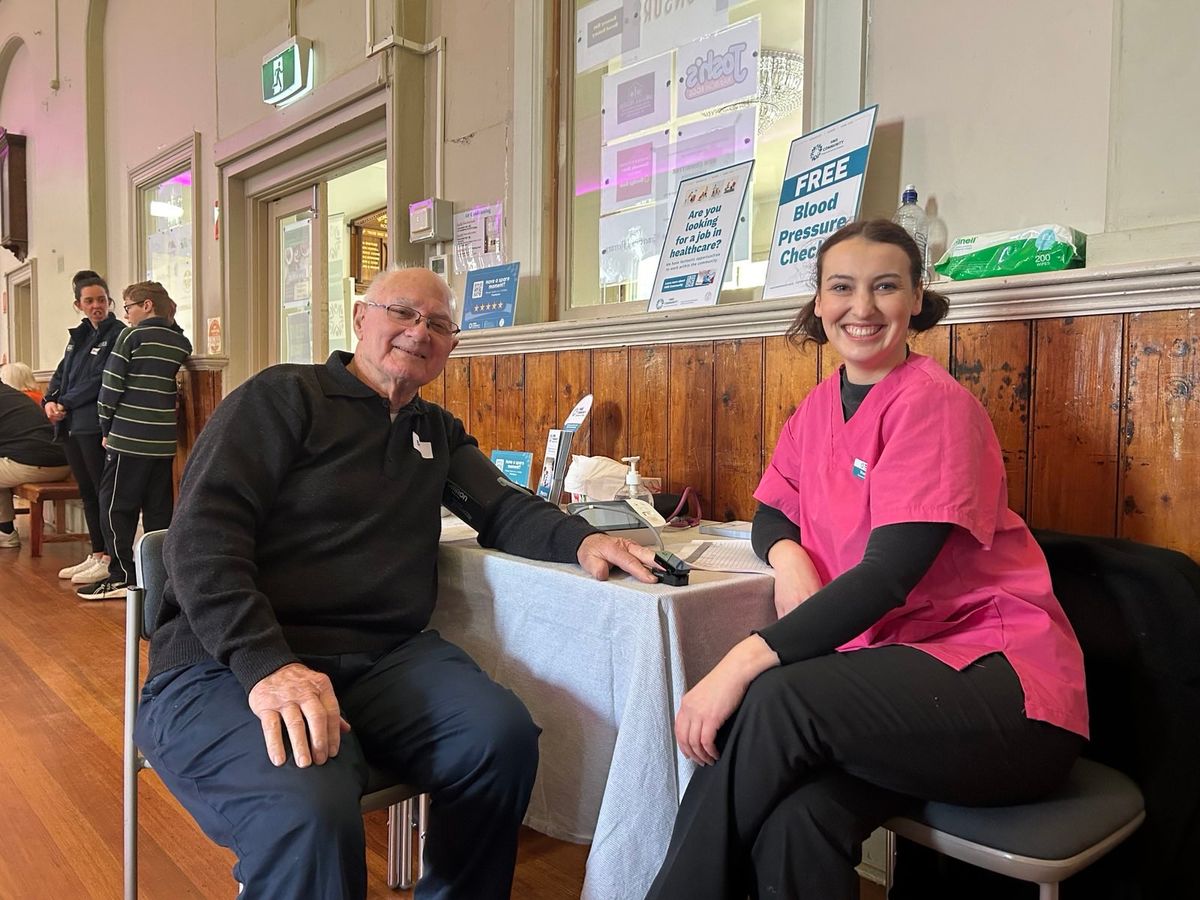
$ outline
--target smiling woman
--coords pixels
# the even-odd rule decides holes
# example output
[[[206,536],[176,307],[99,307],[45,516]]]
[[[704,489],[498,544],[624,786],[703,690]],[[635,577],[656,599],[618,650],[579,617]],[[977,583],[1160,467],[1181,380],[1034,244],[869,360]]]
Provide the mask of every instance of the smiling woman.
[[[921,253],[909,234],[901,227],[886,220],[870,220],[847,225],[829,238],[817,254],[817,294],[801,309],[786,336],[798,346],[810,341],[820,344],[830,343],[845,361],[847,380],[855,384],[876,384],[905,359],[909,331],[921,332],[932,328],[948,313],[949,299],[924,285]]]

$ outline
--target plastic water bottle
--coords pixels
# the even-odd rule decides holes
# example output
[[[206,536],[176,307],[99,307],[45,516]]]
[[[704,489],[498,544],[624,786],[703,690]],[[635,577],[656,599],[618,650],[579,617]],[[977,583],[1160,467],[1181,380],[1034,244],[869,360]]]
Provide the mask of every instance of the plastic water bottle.
[[[928,245],[928,220],[923,208],[917,203],[918,195],[914,184],[909,184],[904,187],[901,197],[901,203],[891,221],[902,226],[913,237],[921,254],[923,271],[927,281],[931,278]]]

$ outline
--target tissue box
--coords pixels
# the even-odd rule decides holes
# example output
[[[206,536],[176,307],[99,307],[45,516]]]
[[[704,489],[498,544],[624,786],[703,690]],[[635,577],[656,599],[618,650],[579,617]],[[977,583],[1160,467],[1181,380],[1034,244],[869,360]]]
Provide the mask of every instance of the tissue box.
[[[1084,266],[1086,235],[1072,228],[1059,225],[1041,225],[1015,231],[986,233],[957,238],[934,267],[937,272],[957,280],[1024,274],[1079,267]]]

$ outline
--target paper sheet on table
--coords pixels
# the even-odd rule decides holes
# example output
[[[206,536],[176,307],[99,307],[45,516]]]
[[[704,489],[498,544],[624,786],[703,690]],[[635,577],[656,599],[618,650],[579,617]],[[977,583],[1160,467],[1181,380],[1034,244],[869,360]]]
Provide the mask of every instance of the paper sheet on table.
[[[749,541],[741,539],[693,541],[684,546],[677,554],[693,568],[711,571],[772,574],[773,570],[769,565],[756,556]]]

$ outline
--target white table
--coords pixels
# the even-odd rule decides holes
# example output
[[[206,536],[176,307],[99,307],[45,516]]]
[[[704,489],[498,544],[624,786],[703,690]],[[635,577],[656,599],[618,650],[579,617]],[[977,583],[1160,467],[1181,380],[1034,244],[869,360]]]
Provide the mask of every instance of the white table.
[[[734,643],[774,620],[772,577],[693,571],[689,587],[646,586],[621,573],[604,582],[592,580],[578,566],[535,562],[481,549],[473,539],[453,540],[447,532],[439,554],[439,600],[431,626],[469,652],[490,676],[519,695],[542,728],[539,771],[525,824],[558,839],[592,843],[582,895],[585,900],[641,900],[664,857],[679,800],[693,768],[679,753],[672,736],[673,717],[684,692],[704,675]],[[693,529],[663,535],[671,548],[698,537]]]

